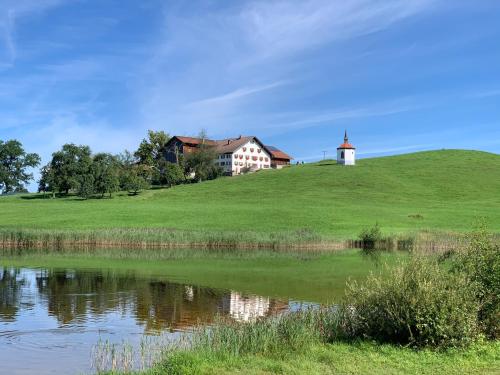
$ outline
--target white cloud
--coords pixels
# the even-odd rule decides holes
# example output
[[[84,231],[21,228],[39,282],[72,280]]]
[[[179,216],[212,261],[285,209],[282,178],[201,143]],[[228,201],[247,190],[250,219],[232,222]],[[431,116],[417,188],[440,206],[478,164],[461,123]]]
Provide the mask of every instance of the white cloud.
[[[190,103],[185,108],[190,108],[206,106],[217,105],[222,105],[230,103],[236,100],[241,99],[248,96],[265,91],[271,90],[278,87],[282,86],[286,84],[286,82],[280,81],[263,85],[250,87],[243,87],[222,95],[204,99]]]
[[[287,1],[254,1],[240,2],[225,8],[205,6],[195,13],[183,14],[177,6],[167,6],[164,29],[152,51],[152,55],[143,68],[145,78],[137,91],[137,98],[143,114],[143,122],[159,128],[166,126],[193,132],[195,127],[206,127],[213,133],[222,133],[241,124],[232,122],[236,117],[259,118],[265,120],[252,124],[256,132],[268,127],[273,118],[273,110],[260,105],[269,103],[269,98],[278,106],[280,98],[286,99],[294,90],[277,92],[271,91],[286,82],[296,82],[304,79],[304,62],[310,51],[316,48],[330,48],[329,55],[335,55],[335,46],[330,42],[352,40],[357,37],[392,27],[399,21],[431,10],[438,0],[292,0]],[[342,113],[328,113],[322,118],[297,120],[309,123],[327,121],[331,118],[360,116],[347,110]],[[252,114],[243,105],[251,100]],[[270,115],[267,122],[265,111]]]
[[[240,20],[246,37],[260,54],[264,57],[269,57],[301,51],[329,42],[333,41],[350,39],[385,29],[392,25],[396,22],[427,10],[437,2],[430,0],[346,0],[341,1],[323,0],[295,0],[293,1],[278,1],[274,2],[264,1],[251,2],[243,10],[240,15]]]
[[[60,5],[66,2],[68,0],[0,0],[0,35],[7,52],[5,57],[6,57],[9,63],[3,63],[4,66],[11,66],[17,58],[17,50],[15,38],[16,26],[17,20],[22,17],[42,12]]]

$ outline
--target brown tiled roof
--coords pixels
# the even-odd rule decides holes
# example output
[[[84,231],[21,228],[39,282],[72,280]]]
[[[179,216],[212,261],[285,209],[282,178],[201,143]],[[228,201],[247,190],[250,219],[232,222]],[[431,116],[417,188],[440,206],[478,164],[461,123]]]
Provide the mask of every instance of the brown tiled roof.
[[[273,146],[266,146],[270,151],[273,159],[283,159],[292,160],[293,158],[284,152],[280,150]]]
[[[222,153],[231,153],[235,151],[243,145],[256,138],[257,137],[249,136],[242,136],[238,138],[228,139],[216,141],[216,145],[217,152]]]
[[[212,140],[207,139],[203,140],[202,138],[190,137],[180,136],[176,136],[172,138],[176,138],[182,142],[187,144],[191,144],[198,145],[203,143],[203,142],[208,145],[216,145],[216,142]]]
[[[237,138],[232,138],[220,140],[213,140],[205,139],[205,144],[216,147],[217,152],[221,154],[226,153],[232,153],[245,144],[252,140],[255,140],[265,150],[269,153],[272,158],[279,159],[285,159],[292,160],[293,158],[287,154],[280,150],[272,146],[267,146],[262,143],[257,137],[253,136],[241,136]],[[175,138],[186,144],[198,145],[202,144],[202,138],[179,136],[172,137]]]

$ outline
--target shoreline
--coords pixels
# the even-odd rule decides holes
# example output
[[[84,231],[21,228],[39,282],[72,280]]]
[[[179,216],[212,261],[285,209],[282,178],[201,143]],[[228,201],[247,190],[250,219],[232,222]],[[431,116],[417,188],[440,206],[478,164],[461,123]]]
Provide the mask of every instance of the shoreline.
[[[44,250],[63,251],[67,250],[80,251],[89,251],[103,249],[158,250],[191,249],[196,250],[263,250],[282,251],[327,252],[349,249],[364,249],[364,242],[358,239],[337,239],[324,237],[309,231],[276,232],[272,233],[240,232],[186,231],[167,229],[129,228],[85,231],[77,230],[12,229],[0,229],[0,251]],[[384,239],[375,243],[375,249],[392,250],[415,251],[430,253],[444,253],[463,246],[465,242],[465,233],[444,233],[425,231],[419,232],[384,236]],[[498,241],[500,236],[496,235]]]

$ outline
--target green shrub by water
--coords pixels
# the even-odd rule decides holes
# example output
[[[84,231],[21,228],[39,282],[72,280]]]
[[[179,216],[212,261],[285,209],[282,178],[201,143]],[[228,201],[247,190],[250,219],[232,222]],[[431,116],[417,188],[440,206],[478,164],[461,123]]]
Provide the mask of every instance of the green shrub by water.
[[[346,295],[347,307],[351,311],[349,324],[351,337],[371,339],[384,343],[392,343],[417,347],[437,347],[442,348],[467,346],[478,337],[477,315],[479,310],[479,303],[475,297],[475,290],[463,275],[450,273],[433,260],[420,257],[412,257],[409,261],[396,267],[383,277],[372,275],[362,284],[355,282],[348,284]]]
[[[468,245],[457,252],[452,262],[452,270],[457,273],[464,274],[476,288],[476,297],[480,304],[478,316],[479,324],[486,335],[491,338],[500,338],[500,248],[498,244],[494,244],[491,235],[488,234],[483,225],[480,228],[469,235]]]
[[[380,226],[379,226],[378,221],[373,227],[369,228],[364,228],[360,234],[359,238],[362,244],[363,249],[368,252],[375,250],[376,246],[382,239],[382,234]]]

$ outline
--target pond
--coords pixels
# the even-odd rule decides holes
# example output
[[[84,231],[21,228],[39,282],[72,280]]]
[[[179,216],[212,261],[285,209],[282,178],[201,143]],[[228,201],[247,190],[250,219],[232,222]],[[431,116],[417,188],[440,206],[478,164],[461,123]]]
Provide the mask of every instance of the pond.
[[[272,288],[263,288],[263,277],[255,277],[255,286],[248,277],[245,286],[232,282],[229,273],[224,279],[227,283],[217,280],[203,283],[192,274],[192,283],[180,277],[142,271],[138,269],[89,268],[28,266],[0,264],[0,359],[2,374],[80,374],[93,372],[91,354],[98,342],[108,340],[112,343],[126,342],[136,347],[147,337],[177,338],[181,332],[188,331],[198,324],[209,324],[218,316],[239,321],[244,321],[299,309],[312,303],[324,302],[324,298],[319,298],[318,289],[343,290],[347,273],[340,256],[333,262],[344,268],[342,273],[326,265],[331,259],[308,265],[311,273],[310,294],[293,284],[305,284],[297,273],[291,272],[287,280],[270,261],[263,262],[271,270],[274,266],[276,278],[264,279]],[[363,270],[351,270],[354,275],[366,274],[370,268],[362,260]],[[299,269],[297,265],[286,261],[282,268]],[[339,288],[330,288],[332,278]],[[260,273],[253,261],[255,276]],[[216,264],[222,270],[224,265]],[[232,287],[241,285],[240,289]],[[335,274],[341,278],[335,279]]]

